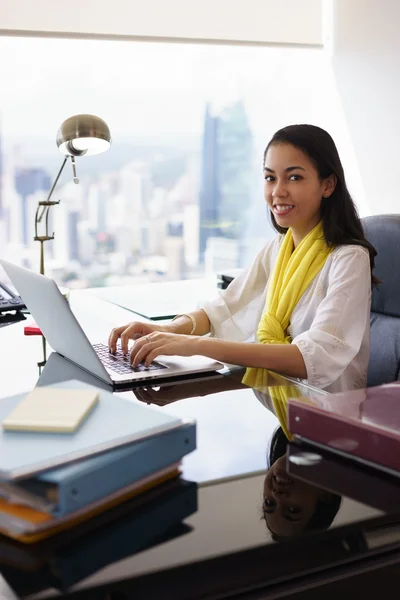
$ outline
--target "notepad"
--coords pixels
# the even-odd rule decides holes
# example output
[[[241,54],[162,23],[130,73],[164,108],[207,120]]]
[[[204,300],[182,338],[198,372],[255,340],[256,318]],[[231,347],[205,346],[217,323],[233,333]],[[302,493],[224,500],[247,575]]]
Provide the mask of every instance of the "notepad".
[[[89,389],[60,389],[40,387],[36,388],[27,395],[1,423],[4,430],[61,433],[71,433],[75,431],[89,414],[98,401],[98,391]]]

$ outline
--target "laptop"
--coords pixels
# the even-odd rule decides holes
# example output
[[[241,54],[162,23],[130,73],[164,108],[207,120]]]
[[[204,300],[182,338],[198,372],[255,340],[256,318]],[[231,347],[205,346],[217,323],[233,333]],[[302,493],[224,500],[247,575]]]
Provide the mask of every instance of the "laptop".
[[[193,374],[221,370],[225,365],[202,356],[182,357],[161,356],[148,367],[141,364],[134,368],[130,365],[129,358],[123,355],[120,348],[115,355],[109,353],[107,343],[98,342],[92,345],[55,282],[49,278],[1,259],[0,263],[25,303],[40,329],[52,348],[62,356],[115,388],[124,388],[129,384],[141,383],[149,380],[166,379]]]

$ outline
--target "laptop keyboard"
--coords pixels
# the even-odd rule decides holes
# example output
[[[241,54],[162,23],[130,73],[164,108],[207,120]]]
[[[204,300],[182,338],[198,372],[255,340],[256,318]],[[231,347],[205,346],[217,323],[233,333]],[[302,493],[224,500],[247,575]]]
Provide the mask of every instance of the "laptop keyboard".
[[[113,371],[119,374],[130,374],[134,372],[140,372],[158,370],[168,368],[154,360],[148,367],[141,363],[137,367],[132,367],[130,363],[130,355],[124,355],[119,348],[114,355],[110,353],[107,345],[103,344],[94,344],[93,346],[98,356],[103,364]]]

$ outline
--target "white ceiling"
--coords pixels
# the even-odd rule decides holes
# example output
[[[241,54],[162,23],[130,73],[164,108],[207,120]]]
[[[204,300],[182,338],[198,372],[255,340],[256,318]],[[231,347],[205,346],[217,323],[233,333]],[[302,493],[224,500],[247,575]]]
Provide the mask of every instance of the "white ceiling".
[[[322,0],[200,0],[86,0],[69,0],[65,2],[58,0],[0,0],[0,34],[34,34],[121,37],[135,38],[140,37],[227,41],[258,43],[322,45]]]

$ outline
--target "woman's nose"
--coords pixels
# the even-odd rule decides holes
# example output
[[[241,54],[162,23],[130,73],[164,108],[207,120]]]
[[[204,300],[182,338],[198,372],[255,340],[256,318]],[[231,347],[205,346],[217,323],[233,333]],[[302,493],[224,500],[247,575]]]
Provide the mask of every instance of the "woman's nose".
[[[274,486],[272,489],[272,494],[275,500],[279,499],[283,497],[287,497],[289,493],[288,490],[283,487],[278,486]]]
[[[272,196],[275,198],[286,197],[287,195],[287,189],[284,183],[280,181],[276,181],[274,187],[272,191]]]

